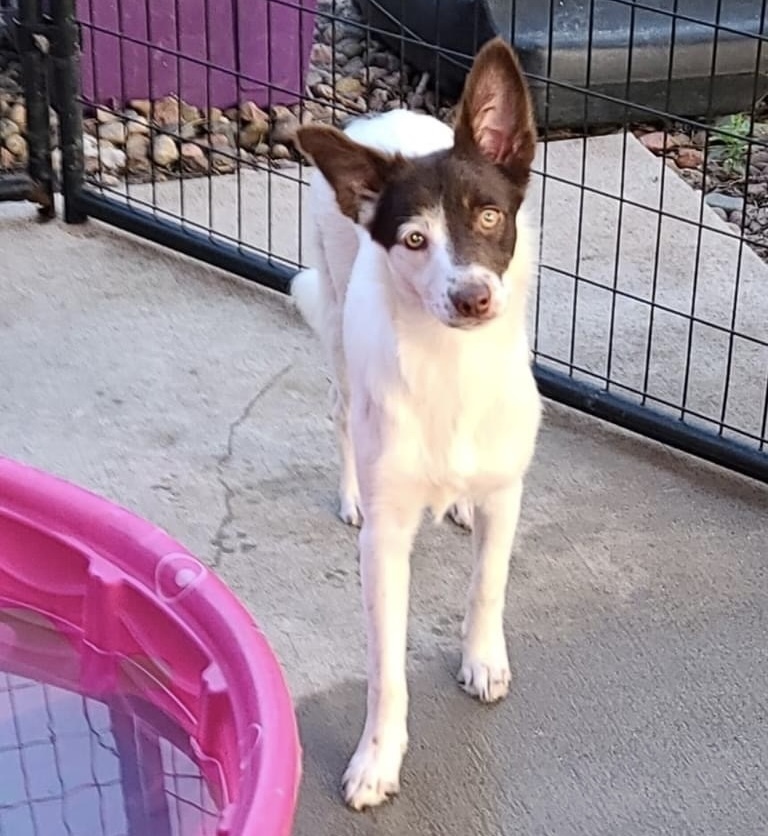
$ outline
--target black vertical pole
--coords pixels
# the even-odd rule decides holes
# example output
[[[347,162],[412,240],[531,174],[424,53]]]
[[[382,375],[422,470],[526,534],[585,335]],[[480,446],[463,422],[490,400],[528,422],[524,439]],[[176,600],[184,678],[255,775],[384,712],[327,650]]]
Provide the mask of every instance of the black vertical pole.
[[[82,106],[80,100],[80,54],[79,31],[75,13],[74,0],[52,0],[52,15],[55,34],[51,47],[53,70],[60,130],[60,145],[62,157],[62,169],[61,188],[64,200],[64,220],[68,223],[82,223],[88,218],[79,201],[84,177]]]
[[[38,0],[20,0],[17,30],[27,114],[28,172],[32,182],[28,199],[38,202],[40,218],[49,219],[55,215],[53,195],[53,178],[50,133],[48,84],[48,57],[49,43],[45,36],[38,34],[42,20]]]

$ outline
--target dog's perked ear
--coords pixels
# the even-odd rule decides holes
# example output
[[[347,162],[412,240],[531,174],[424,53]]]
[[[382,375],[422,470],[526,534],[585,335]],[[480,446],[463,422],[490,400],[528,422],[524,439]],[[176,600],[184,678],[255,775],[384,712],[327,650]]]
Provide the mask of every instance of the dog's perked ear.
[[[460,153],[478,150],[491,161],[504,169],[515,179],[526,181],[535,153],[536,127],[529,90],[518,61],[511,47],[499,36],[484,45],[477,54],[467,79],[457,113],[455,147]]]
[[[311,158],[335,191],[340,210],[355,222],[365,223],[371,213],[364,210],[371,206],[402,159],[384,154],[355,142],[338,129],[328,126],[303,126],[296,132],[300,149]]]

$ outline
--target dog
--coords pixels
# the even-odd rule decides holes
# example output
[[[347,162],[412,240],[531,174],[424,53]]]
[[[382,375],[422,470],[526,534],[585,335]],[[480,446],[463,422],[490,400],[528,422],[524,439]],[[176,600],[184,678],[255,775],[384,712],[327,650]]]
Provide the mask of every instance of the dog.
[[[528,88],[513,50],[499,37],[483,46],[474,59],[458,106],[454,130],[430,116],[399,110],[354,120],[345,130],[310,124],[298,129],[298,144],[315,166],[309,193],[317,263],[293,277],[291,292],[302,315],[321,338],[332,373],[333,414],[340,454],[339,514],[346,523],[359,526],[360,567],[368,645],[367,716],[360,741],[343,778],[344,799],[354,810],[375,806],[399,791],[399,776],[408,741],[406,651],[410,548],[425,509],[441,520],[448,511],[457,522],[473,528],[474,566],[462,632],[462,658],[458,678],[466,691],[487,703],[505,697],[511,679],[503,626],[503,612],[509,561],[519,515],[523,479],[532,458],[540,421],[541,402],[532,373],[526,326],[527,287],[535,268],[536,235],[523,205],[535,151],[536,129]]]

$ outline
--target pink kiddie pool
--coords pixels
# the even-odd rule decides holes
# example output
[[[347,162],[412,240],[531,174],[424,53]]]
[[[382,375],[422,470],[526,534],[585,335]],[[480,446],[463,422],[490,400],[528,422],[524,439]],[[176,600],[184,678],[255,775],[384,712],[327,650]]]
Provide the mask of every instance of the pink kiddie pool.
[[[261,631],[227,588],[204,566],[164,532],[107,501],[46,474],[0,457],[0,776],[0,832],[15,835],[85,833],[96,836],[287,836],[291,832],[300,774],[300,752],[294,710],[281,670]]]

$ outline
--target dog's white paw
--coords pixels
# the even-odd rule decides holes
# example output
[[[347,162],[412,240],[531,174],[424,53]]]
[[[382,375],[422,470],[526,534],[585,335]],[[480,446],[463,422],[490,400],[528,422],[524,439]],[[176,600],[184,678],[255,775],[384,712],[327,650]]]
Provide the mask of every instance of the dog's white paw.
[[[505,697],[508,693],[511,680],[511,673],[506,648],[503,641],[499,647],[483,654],[464,651],[461,666],[457,679],[465,691],[485,703],[492,703]]]
[[[474,519],[474,506],[472,502],[463,498],[450,507],[448,511],[449,518],[458,526],[468,531],[472,531]]]
[[[403,757],[408,743],[385,737],[381,739],[375,736],[369,739],[364,736],[351,760],[343,778],[343,790],[345,801],[352,809],[360,811],[366,808],[377,806],[399,792],[399,776]]]
[[[358,498],[355,496],[340,494],[339,507],[339,518],[346,524],[351,526],[360,527],[362,523],[362,514],[360,510]]]

